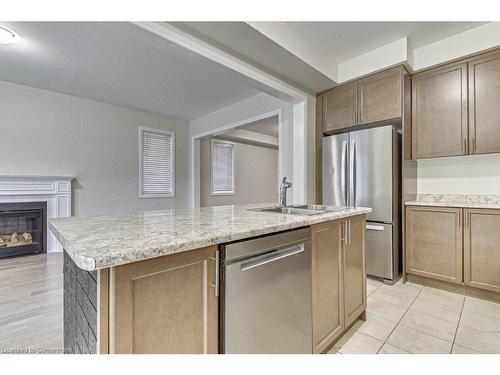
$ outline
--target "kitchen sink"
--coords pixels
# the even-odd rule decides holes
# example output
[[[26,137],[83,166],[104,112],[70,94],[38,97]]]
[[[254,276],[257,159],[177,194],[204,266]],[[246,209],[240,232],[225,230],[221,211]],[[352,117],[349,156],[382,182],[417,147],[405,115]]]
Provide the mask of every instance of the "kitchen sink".
[[[293,215],[314,215],[323,214],[329,212],[334,212],[343,211],[349,208],[345,206],[333,206],[311,205],[291,205],[293,206],[279,207],[276,206],[272,207],[255,208],[249,209],[251,211],[277,213]]]
[[[350,209],[350,207],[346,206],[331,206],[317,205],[310,204],[306,205],[294,205],[290,207],[301,209],[314,210],[331,212],[335,212],[344,211]]]

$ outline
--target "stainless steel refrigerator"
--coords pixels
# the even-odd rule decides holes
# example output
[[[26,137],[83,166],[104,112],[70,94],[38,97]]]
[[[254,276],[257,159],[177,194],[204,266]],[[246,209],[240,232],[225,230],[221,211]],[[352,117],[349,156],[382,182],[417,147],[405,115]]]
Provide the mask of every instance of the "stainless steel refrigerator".
[[[398,131],[396,126],[388,125],[356,131],[323,137],[323,205],[372,207],[372,212],[367,214],[366,233],[366,262],[367,274],[382,279],[389,283],[394,283],[399,278],[401,269],[400,260],[401,249],[400,236],[401,211],[400,204],[401,195],[400,191],[401,167],[401,135]]]

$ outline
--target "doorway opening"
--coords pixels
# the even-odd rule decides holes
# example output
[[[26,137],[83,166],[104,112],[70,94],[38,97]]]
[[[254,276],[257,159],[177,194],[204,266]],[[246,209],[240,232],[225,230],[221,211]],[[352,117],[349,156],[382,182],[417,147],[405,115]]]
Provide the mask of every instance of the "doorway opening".
[[[254,203],[273,203],[277,201],[280,151],[279,153],[280,113],[276,113],[259,119],[250,119],[247,123],[241,124],[227,130],[206,136],[199,139],[200,201],[200,207]]]

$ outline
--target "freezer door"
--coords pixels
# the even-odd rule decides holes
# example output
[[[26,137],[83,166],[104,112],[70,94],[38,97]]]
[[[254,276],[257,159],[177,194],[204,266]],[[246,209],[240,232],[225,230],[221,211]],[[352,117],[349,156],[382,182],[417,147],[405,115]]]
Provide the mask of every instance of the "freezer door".
[[[393,234],[393,226],[389,224],[383,224],[370,222],[366,222],[366,233],[365,237],[366,243],[366,270],[368,275],[393,280]]]
[[[388,223],[393,222],[393,142],[394,130],[392,126],[382,126],[384,127],[373,128],[350,133],[350,152],[349,159],[354,163],[350,167],[349,172],[352,183],[352,188],[349,195],[352,198],[348,205],[355,206],[372,207],[372,212],[367,215],[367,220]]]
[[[323,170],[322,174],[323,182],[323,205],[347,206],[347,183],[348,161],[348,133],[323,138]]]

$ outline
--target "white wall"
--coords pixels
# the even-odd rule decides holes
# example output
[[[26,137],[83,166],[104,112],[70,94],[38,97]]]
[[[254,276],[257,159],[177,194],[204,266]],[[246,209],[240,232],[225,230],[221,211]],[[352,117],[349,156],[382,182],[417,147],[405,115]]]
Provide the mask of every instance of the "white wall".
[[[419,194],[500,194],[500,154],[493,154],[489,155],[480,155],[421,160],[417,161],[417,190]]]
[[[188,198],[188,124],[174,118],[133,109],[0,81],[0,175],[69,175],[78,177],[73,183],[73,215],[92,215],[178,207],[186,207]],[[138,131],[139,126],[176,131],[176,198],[138,199],[139,182]]]
[[[202,135],[209,135],[216,129],[222,129],[227,130],[237,123],[243,124],[248,120],[264,114],[276,111],[281,111],[281,118],[282,122],[281,131],[279,138],[279,177],[287,176],[288,180],[294,182],[294,176],[293,145],[294,138],[293,127],[294,105],[261,92],[256,95],[219,110],[196,119],[190,122],[190,137],[194,137]],[[199,191],[199,165],[193,164],[193,174],[197,176],[198,183],[194,190]],[[293,202],[293,187],[289,192],[289,199]],[[195,150],[196,155],[200,150]]]
[[[201,157],[200,170],[200,207],[224,205],[255,203],[276,203],[278,200],[278,150],[274,148],[266,147],[234,142],[235,148],[235,194],[224,196],[211,196],[211,168],[210,164],[211,156],[211,142],[210,138],[201,139],[200,146],[200,153]]]

